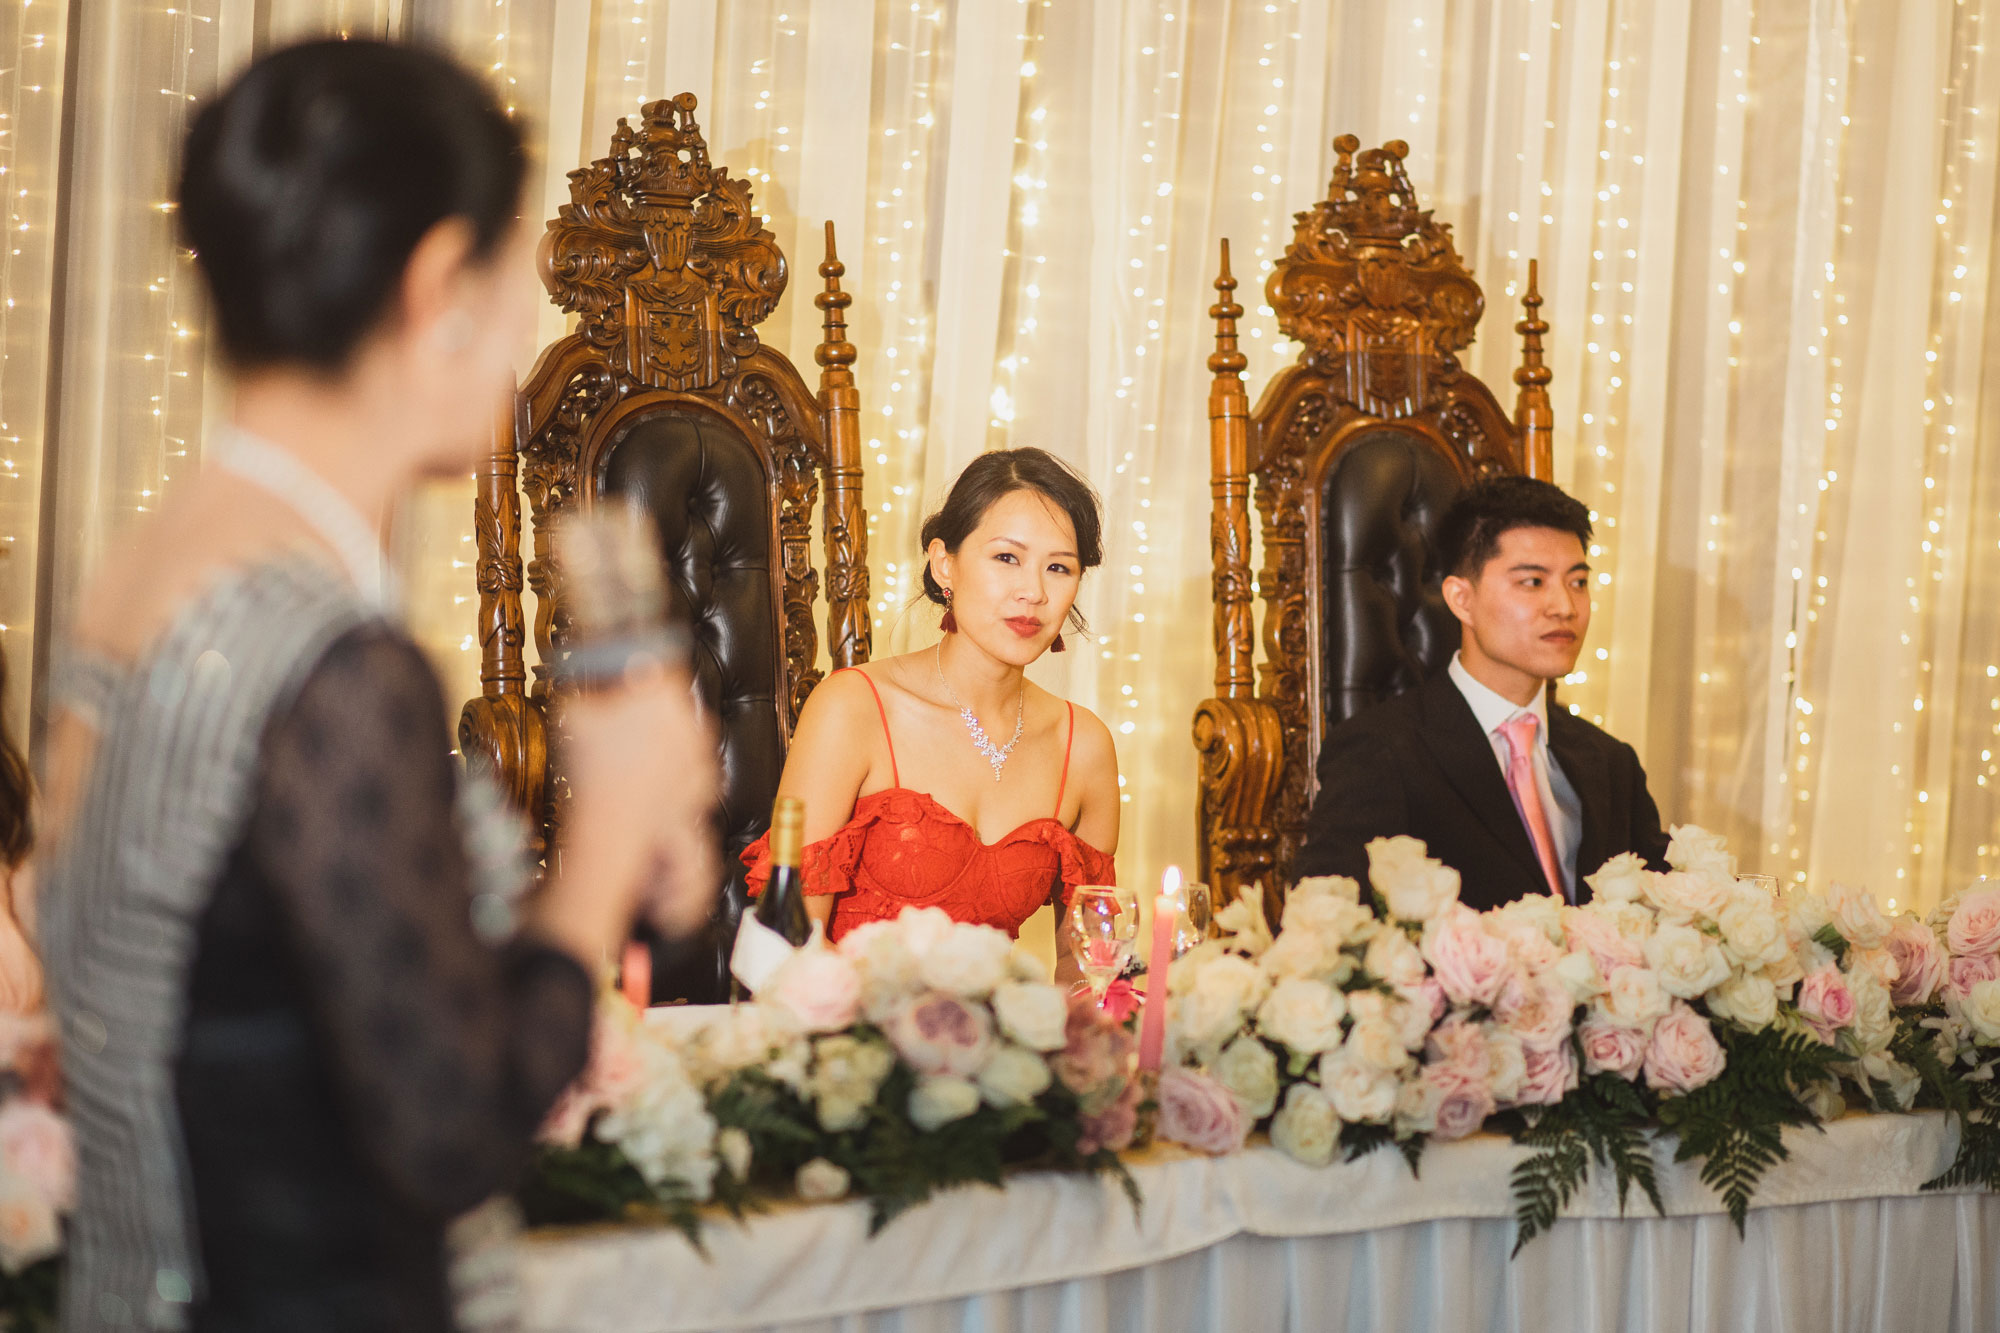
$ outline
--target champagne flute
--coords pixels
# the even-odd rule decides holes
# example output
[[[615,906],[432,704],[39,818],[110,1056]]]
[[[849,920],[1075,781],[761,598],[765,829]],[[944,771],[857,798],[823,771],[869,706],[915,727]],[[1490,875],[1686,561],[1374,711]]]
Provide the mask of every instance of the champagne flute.
[[[1210,919],[1210,896],[1208,886],[1198,882],[1183,884],[1175,894],[1163,895],[1163,900],[1175,914],[1171,937],[1172,959],[1178,960],[1207,939]]]
[[[1121,974],[1133,951],[1138,929],[1137,912],[1123,902],[1115,888],[1107,886],[1080,886],[1074,893],[1070,910],[1072,954],[1100,1006],[1111,983]]]

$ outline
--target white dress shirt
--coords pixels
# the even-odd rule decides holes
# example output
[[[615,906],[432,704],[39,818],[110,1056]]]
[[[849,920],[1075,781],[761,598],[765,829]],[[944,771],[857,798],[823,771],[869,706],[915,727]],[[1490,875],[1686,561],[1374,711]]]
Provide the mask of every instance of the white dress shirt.
[[[1479,682],[1463,667],[1459,654],[1455,652],[1447,671],[1488,738],[1505,780],[1512,752],[1500,728],[1520,714],[1533,712],[1538,722],[1531,761],[1534,780],[1547,819],[1566,886],[1572,890],[1576,883],[1576,866],[1582,826],[1580,797],[1549,752],[1547,698],[1545,690],[1537,690],[1530,705],[1518,705]]]

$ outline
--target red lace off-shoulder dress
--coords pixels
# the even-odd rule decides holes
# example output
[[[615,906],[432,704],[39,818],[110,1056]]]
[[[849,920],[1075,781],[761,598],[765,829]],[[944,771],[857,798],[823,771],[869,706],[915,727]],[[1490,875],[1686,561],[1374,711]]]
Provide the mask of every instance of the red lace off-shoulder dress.
[[[858,798],[850,822],[833,834],[804,848],[801,871],[806,894],[836,896],[827,938],[835,941],[865,922],[895,918],[904,907],[939,907],[958,921],[995,926],[1014,936],[1029,916],[1050,899],[1052,889],[1060,882],[1064,900],[1077,885],[1115,883],[1114,858],[1087,844],[1053,815],[1031,820],[991,844],[983,842],[974,828],[926,793],[901,786],[885,710],[874,682],[861,673],[876,701],[890,755],[894,785]],[[758,895],[769,878],[768,833],[743,851],[749,892]],[[1063,767],[1054,809],[1060,813],[1074,735],[1074,705],[1070,705]]]

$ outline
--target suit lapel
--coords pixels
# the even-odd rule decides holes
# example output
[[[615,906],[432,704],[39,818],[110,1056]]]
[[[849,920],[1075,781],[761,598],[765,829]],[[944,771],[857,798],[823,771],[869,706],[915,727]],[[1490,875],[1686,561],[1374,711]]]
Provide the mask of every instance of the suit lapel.
[[[1606,805],[1609,777],[1606,756],[1587,731],[1578,726],[1566,711],[1552,704],[1550,712],[1549,750],[1577,795],[1581,808],[1581,826],[1576,863],[1578,902],[1583,901],[1583,878],[1600,868],[1609,855],[1610,836]]]
[[[1508,790],[1490,742],[1464,698],[1447,673],[1440,673],[1422,686],[1425,717],[1424,740],[1452,786],[1480,820],[1538,882],[1547,882],[1527,830]]]

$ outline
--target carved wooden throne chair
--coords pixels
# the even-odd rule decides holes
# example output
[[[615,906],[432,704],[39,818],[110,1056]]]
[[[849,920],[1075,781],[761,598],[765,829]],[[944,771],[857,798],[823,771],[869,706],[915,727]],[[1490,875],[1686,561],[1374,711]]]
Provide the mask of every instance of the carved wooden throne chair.
[[[1487,386],[1464,371],[1454,355],[1471,342],[1485,299],[1452,245],[1449,227],[1420,209],[1402,163],[1408,147],[1399,140],[1362,153],[1352,135],[1340,137],[1329,198],[1297,216],[1294,239],[1265,284],[1282,333],[1304,345],[1300,358],[1274,375],[1253,410],[1246,395],[1227,240],[1223,240],[1210,399],[1215,691],[1194,715],[1194,738],[1200,757],[1199,859],[1221,902],[1262,881],[1269,910],[1279,909],[1314,791],[1318,743],[1331,726],[1443,669],[1458,645],[1458,626],[1443,601],[1435,530],[1444,510],[1469,482],[1499,471],[1549,477],[1552,426],[1534,262],[1529,265],[1518,396],[1511,422]],[[1249,503],[1254,478],[1264,560],[1253,585]],[[1263,599],[1262,662],[1255,662],[1255,595]]]
[[[713,921],[697,940],[653,944],[655,999],[719,1000],[727,994],[727,956],[746,897],[738,853],[766,827],[794,720],[821,675],[812,611],[819,581],[810,554],[812,515],[824,483],[828,639],[835,668],[866,662],[871,643],[854,348],[846,340],[842,272],[828,223],[817,395],[785,357],[760,342],[755,328],[774,311],[787,284],[787,260],[753,208],[749,185],[711,164],[690,93],[644,105],[637,128],[620,119],[607,156],[569,174],[571,200],[547,226],[538,267],[555,303],[578,316],[576,331],[546,347],[516,397],[513,418],[480,476],[475,509],[482,695],[464,705],[459,730],[461,754],[486,758],[534,828],[538,853],[557,846],[569,789],[559,766],[551,764],[550,666],[560,660],[571,632],[561,572],[548,543],[553,520],[609,497],[636,497],[658,525],[672,614],[691,630],[698,688],[720,731],[724,790],[718,828],[726,878]],[[525,662],[518,475],[533,517],[533,553],[525,575],[538,598],[532,688]]]

